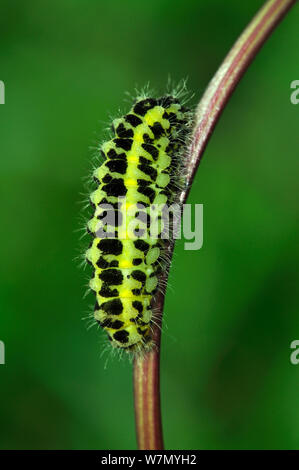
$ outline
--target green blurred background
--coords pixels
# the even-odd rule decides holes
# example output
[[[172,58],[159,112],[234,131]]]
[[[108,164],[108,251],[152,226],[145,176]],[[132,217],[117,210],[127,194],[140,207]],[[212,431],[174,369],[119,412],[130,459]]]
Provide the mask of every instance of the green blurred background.
[[[93,295],[83,298],[90,273],[79,269],[79,215],[85,175],[89,172],[93,149],[102,138],[110,117],[128,109],[124,96],[147,83],[163,92],[169,73],[175,81],[188,76],[195,104],[229,48],[262,3],[258,0],[195,1],[154,0],[150,2],[85,0],[17,1],[1,0],[0,33],[0,78],[6,84],[6,104],[0,108],[1,192],[0,337],[6,347],[6,365],[0,367],[0,447],[5,449],[136,449],[133,411],[131,366],[128,360],[119,361],[101,353],[106,342],[105,335],[94,328],[87,330],[87,322],[83,320],[93,303]],[[183,240],[177,243],[166,301],[161,363],[162,401],[166,447],[176,449],[223,449],[298,448],[298,401],[299,367],[290,364],[290,342],[299,337],[298,296],[299,227],[297,194],[299,169],[298,154],[299,107],[290,103],[290,82],[298,78],[298,31],[299,9],[295,7],[270,38],[242,80],[224,112],[206,151],[191,192],[189,202],[204,204],[204,247],[198,251],[184,251]]]

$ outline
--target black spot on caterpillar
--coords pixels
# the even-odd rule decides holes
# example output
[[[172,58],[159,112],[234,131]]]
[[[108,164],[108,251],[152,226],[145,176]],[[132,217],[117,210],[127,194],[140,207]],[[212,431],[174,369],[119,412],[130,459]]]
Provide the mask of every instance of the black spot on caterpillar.
[[[165,241],[151,236],[150,227],[152,219],[149,215],[150,205],[171,205],[175,200],[177,189],[183,173],[182,155],[188,134],[191,112],[183,106],[178,96],[167,95],[160,98],[145,98],[137,100],[127,115],[113,121],[112,128],[115,136],[101,146],[101,153],[105,160],[101,166],[95,169],[93,177],[98,188],[89,197],[94,211],[93,217],[88,223],[87,230],[94,238],[86,254],[86,260],[94,267],[94,276],[90,282],[91,289],[95,292],[96,298],[94,317],[101,327],[107,331],[109,340],[113,346],[135,352],[151,346],[151,329],[153,318],[150,302],[157,291],[159,272]],[[129,233],[129,223],[134,216],[139,224],[135,229],[133,238]],[[128,218],[127,211],[131,209],[133,213]]]

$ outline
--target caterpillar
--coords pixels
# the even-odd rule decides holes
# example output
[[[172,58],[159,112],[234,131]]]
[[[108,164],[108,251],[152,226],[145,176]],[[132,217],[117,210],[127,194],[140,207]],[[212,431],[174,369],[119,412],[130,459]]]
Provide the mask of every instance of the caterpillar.
[[[85,255],[87,262],[93,266],[94,274],[89,284],[96,296],[94,318],[107,333],[112,346],[136,352],[152,347],[151,329],[153,323],[152,300],[157,291],[165,241],[160,237],[163,230],[162,218],[152,208],[168,205],[174,202],[179,187],[182,182],[182,152],[187,139],[190,122],[190,112],[181,101],[179,96],[174,94],[158,98],[146,97],[137,98],[128,114],[112,122],[113,139],[103,143],[100,149],[104,162],[93,171],[93,178],[97,186],[90,196],[90,202],[93,208],[93,216],[87,224],[87,231],[93,238]],[[151,224],[156,221],[156,237],[152,237]],[[134,221],[134,229],[129,229]]]

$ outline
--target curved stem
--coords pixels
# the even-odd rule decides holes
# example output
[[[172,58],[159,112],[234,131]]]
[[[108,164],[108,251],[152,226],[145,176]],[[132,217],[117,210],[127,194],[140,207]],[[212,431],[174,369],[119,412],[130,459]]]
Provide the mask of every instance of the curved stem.
[[[265,3],[246,28],[235,43],[211,81],[196,109],[195,124],[195,128],[189,155],[190,158],[187,165],[187,175],[188,189],[181,194],[181,201],[185,202],[192,182],[204,151],[213,130],[229,98],[248,67],[261,47],[277,24],[281,21],[283,17],[287,12],[296,2],[296,0],[270,0]]]
[[[135,413],[138,447],[139,449],[156,450],[164,449],[163,441],[162,422],[160,404],[160,368],[159,353],[157,349],[153,349],[147,353],[145,358],[137,357],[134,363],[134,385],[135,407]],[[160,346],[160,331],[158,327],[155,330],[155,343]]]
[[[295,4],[296,0],[268,0],[252,20],[233,46],[211,81],[196,109],[194,130],[190,146],[186,156],[186,166],[187,184],[185,189],[181,192],[179,200],[182,205],[186,202],[194,177],[209,139],[216,124],[230,96],[244,73],[271,32],[284,16],[287,11]],[[153,307],[159,312],[158,323],[154,328],[153,334],[156,347],[141,357],[136,357],[134,363],[134,393],[136,426],[138,445],[139,449],[157,450],[163,448],[162,424],[160,406],[159,374],[160,360],[160,332],[164,302],[165,292],[156,296]],[[168,247],[170,258],[174,246],[172,242]],[[163,275],[163,280],[167,282],[168,272]]]

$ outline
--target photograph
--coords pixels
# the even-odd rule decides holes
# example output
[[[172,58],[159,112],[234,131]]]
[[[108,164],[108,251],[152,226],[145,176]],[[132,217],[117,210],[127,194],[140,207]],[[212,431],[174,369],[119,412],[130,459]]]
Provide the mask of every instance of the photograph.
[[[9,455],[9,464],[48,465],[119,465],[134,469],[141,465],[182,465],[251,464],[276,462],[296,464],[299,447],[299,222],[298,211],[299,165],[299,7],[296,0],[150,0],[72,0],[0,0],[0,130],[1,218],[0,319],[0,456]]]

